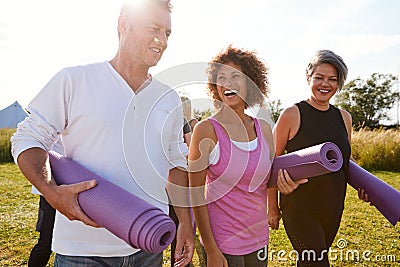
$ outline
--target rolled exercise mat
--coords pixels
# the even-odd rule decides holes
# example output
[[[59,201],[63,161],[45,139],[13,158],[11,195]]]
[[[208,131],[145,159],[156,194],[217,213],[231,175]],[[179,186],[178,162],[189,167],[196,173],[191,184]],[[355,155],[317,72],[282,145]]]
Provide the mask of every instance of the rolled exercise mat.
[[[331,142],[327,142],[320,144],[282,155],[275,158],[272,165],[270,178],[268,182],[268,188],[277,188],[278,169],[286,169],[293,180],[298,180],[304,178],[308,178],[332,172],[338,171],[342,167],[343,161],[342,153],[341,152],[337,145]]]
[[[78,163],[53,151],[49,151],[49,157],[53,176],[58,184],[72,184],[94,179],[97,181],[97,186],[91,189],[81,192],[78,196],[79,203],[83,211],[93,220],[133,247],[138,248],[153,253],[161,253],[174,239],[176,230],[174,222],[160,209],[148,203],[142,199],[90,171]]]
[[[348,182],[353,188],[357,190],[360,188],[364,189],[368,195],[371,202],[388,220],[394,227],[399,220],[400,222],[400,192],[366,170],[361,167],[353,161],[350,161],[349,168],[349,174]]]

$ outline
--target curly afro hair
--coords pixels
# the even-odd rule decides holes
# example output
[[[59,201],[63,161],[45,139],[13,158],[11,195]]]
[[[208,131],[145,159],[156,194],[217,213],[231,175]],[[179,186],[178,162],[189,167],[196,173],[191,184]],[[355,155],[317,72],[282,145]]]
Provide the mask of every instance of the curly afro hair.
[[[240,67],[248,79],[247,86],[247,95],[245,101],[245,109],[256,104],[262,105],[264,101],[264,96],[267,96],[269,92],[269,84],[267,76],[269,72],[269,70],[261,60],[256,55],[255,51],[248,51],[235,48],[230,45],[219,53],[209,62],[207,71],[208,77],[207,90],[208,88],[208,94],[213,98],[215,107],[218,108],[220,107],[219,103],[222,101],[218,94],[216,78],[217,78],[217,74],[221,66],[225,64],[232,63]]]

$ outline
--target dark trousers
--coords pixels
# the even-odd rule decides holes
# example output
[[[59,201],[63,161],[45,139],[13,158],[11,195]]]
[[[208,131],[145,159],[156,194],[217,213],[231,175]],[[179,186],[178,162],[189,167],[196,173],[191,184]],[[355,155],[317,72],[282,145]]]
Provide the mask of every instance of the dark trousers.
[[[62,255],[57,253],[55,256],[54,267],[116,267],[114,266],[123,267],[134,267],[138,266],[143,267],[161,267],[163,259],[163,253],[155,254],[141,250],[141,251],[135,253],[127,256],[113,257],[84,256],[72,256]]]
[[[31,251],[28,263],[28,267],[45,267],[47,264],[51,254],[51,247],[53,231],[55,216],[55,209],[50,206],[43,196],[40,196],[38,218],[36,229],[39,233],[39,238],[37,243]]]
[[[285,230],[293,247],[298,252],[298,258],[297,267],[307,267],[330,267],[328,255],[329,249],[333,242],[339,228],[342,215],[342,210],[334,214],[319,214],[297,210],[289,208],[285,208],[282,212],[282,216]]]
[[[169,205],[169,215],[170,217],[174,222],[177,228],[179,224],[179,221],[174,209],[172,205]],[[174,253],[175,255],[176,243],[176,235],[175,237],[171,244],[171,267],[173,267],[175,262]],[[191,265],[189,264],[184,267],[188,267]]]

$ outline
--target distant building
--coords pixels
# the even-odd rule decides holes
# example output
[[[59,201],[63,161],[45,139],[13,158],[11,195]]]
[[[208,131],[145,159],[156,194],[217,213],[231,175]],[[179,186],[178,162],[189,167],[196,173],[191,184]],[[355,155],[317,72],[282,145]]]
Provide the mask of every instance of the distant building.
[[[0,129],[3,128],[16,128],[18,123],[25,119],[28,115],[28,114],[21,106],[16,100],[14,103],[7,107],[1,110],[0,111]]]

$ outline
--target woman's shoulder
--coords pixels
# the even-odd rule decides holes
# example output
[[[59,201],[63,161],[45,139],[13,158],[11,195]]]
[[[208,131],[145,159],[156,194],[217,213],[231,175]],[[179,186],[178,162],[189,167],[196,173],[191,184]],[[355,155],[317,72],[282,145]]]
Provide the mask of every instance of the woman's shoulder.
[[[299,108],[297,104],[294,104],[288,107],[283,110],[283,113],[297,113],[299,112]]]
[[[208,118],[206,119],[204,119],[198,122],[197,121],[196,127],[201,128],[213,127],[212,126],[212,124]]]
[[[351,119],[351,115],[350,112],[349,112],[346,110],[339,108],[337,109],[339,110],[341,114],[344,119]]]
[[[297,119],[300,115],[300,112],[298,106],[294,104],[294,105],[288,107],[283,110],[279,117],[280,120],[284,119],[287,120]]]
[[[214,128],[212,124],[209,119],[205,119],[196,123],[196,125],[193,130],[193,133],[197,135],[204,136],[211,136],[214,132]]]
[[[344,122],[346,126],[346,128],[351,128],[352,124],[352,117],[350,113],[346,110],[338,108],[340,112]]]
[[[193,130],[192,138],[191,139],[191,143],[198,144],[198,146],[203,145],[209,148],[208,152],[209,151],[210,151],[218,140],[218,139],[213,126],[209,119],[205,119],[197,123]]]
[[[276,138],[282,139],[292,139],[297,133],[300,127],[301,121],[300,111],[297,105],[292,105],[284,110],[279,117],[274,128],[274,130]],[[288,140],[285,140],[285,144],[286,142]]]

